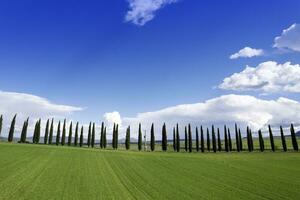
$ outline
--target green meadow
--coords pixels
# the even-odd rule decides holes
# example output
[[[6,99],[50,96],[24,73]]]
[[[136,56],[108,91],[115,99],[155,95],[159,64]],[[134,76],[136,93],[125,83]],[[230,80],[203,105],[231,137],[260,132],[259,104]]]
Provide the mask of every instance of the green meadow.
[[[277,152],[273,153],[269,151],[262,153],[258,152],[226,153],[202,153],[142,152],[119,150],[119,151],[43,145],[0,143],[0,199],[300,199],[300,154],[292,152]]]

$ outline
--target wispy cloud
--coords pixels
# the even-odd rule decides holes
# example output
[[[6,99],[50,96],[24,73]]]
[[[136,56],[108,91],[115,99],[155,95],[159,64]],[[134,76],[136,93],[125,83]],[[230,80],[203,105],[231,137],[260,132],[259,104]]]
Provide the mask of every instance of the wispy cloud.
[[[129,9],[125,17],[125,21],[127,22],[131,22],[136,25],[141,26],[145,25],[148,22],[152,20],[155,16],[156,11],[157,11],[167,5],[170,4],[177,2],[179,0],[127,0],[129,4]]]
[[[256,56],[260,56],[264,54],[264,51],[261,49],[257,49],[249,47],[244,47],[244,48],[240,50],[236,53],[235,53],[230,56],[230,59],[234,59],[241,58],[241,57],[248,58]]]

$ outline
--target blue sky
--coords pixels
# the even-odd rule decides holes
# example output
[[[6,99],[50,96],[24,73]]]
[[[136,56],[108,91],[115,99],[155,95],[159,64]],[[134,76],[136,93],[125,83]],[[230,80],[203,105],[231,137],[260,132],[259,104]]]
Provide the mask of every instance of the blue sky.
[[[96,120],[100,119],[104,113],[116,111],[127,117],[135,117],[137,113],[159,110],[167,107],[201,102],[227,94],[249,95],[268,100],[284,97],[300,101],[299,92],[273,92],[262,96],[262,91],[246,91],[224,90],[216,88],[227,77],[245,69],[246,65],[253,67],[267,61],[274,61],[281,64],[289,61],[293,64],[300,64],[300,53],[296,51],[283,52],[273,47],[275,37],[281,35],[283,30],[300,21],[300,1],[296,0],[283,1],[279,0],[270,1],[252,0],[245,1],[235,0],[218,1],[214,0],[183,0],[163,5],[153,13],[154,17],[143,25],[138,25],[124,19],[131,7],[127,0],[91,0],[87,1],[45,0],[3,0],[0,4],[0,69],[1,73],[0,84],[0,91],[32,94],[62,105],[70,105],[84,108],[84,110],[73,114],[72,118],[83,121]],[[229,56],[247,46],[258,49],[263,49],[265,55],[248,58],[229,59]]]

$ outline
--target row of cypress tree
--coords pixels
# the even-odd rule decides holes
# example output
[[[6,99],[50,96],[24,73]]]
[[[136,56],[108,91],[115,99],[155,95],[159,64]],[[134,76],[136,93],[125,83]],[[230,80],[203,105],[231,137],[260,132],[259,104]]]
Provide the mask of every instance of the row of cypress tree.
[[[224,151],[228,152],[233,150],[230,130],[224,125],[224,143],[222,144],[219,127],[217,130],[217,135],[215,131],[214,125],[211,126],[211,136],[209,130],[207,127],[206,148],[205,147],[203,127],[200,127],[200,141],[199,138],[199,134],[198,127],[196,127],[196,145],[196,151],[204,152],[206,150],[211,152],[211,141],[212,143],[212,152],[223,151],[222,147],[224,144]],[[72,143],[73,133],[73,124],[71,121],[69,128],[68,139],[67,143],[70,147],[72,144],[82,146],[84,141],[83,134],[83,126],[81,126],[80,136],[79,133],[79,122],[76,123],[74,139]],[[185,128],[184,149],[189,152],[193,152],[193,142],[191,126],[189,123]],[[66,141],[66,118],[63,123],[62,136],[61,135],[61,125],[60,120],[58,124],[55,145],[65,145]],[[44,144],[52,144],[54,128],[53,127],[53,118],[50,124],[50,120],[47,120],[46,125],[44,139]],[[87,146],[94,148],[95,144],[95,123],[90,122],[88,130]],[[240,128],[239,129],[235,123],[235,138],[236,150],[239,152],[244,150],[243,145],[243,140]],[[178,124],[173,129],[173,150],[179,152],[181,148],[179,143],[181,143]],[[35,124],[34,132],[31,143],[38,144],[40,140],[41,130],[41,118]],[[100,140],[100,148],[107,148],[106,127],[102,121],[101,127]],[[247,148],[249,152],[255,151],[254,150],[253,138],[251,129],[247,126],[247,133],[246,137],[247,141]],[[117,123],[113,125],[112,144],[113,149],[118,149],[118,131],[119,127]],[[161,140],[162,151],[167,151],[168,145],[166,125],[164,122],[162,129],[162,142]],[[29,117],[24,121],[21,133],[20,142],[25,144],[27,133]],[[298,152],[298,145],[296,135],[293,124],[291,124],[290,129],[293,149]],[[8,141],[12,143],[16,120],[16,114],[12,120],[8,136]],[[155,143],[154,124],[151,125],[150,147],[151,151],[155,151]],[[270,125],[268,126],[271,151],[275,152],[274,136]],[[265,149],[264,139],[261,130],[258,131],[259,146],[259,150],[263,152]],[[282,126],[280,126],[280,133],[283,151],[287,151],[287,146]],[[141,124],[139,124],[138,135],[138,150],[142,151],[142,133]],[[130,149],[130,125],[126,130],[125,145],[126,149]],[[1,114],[0,119],[0,133],[1,135],[3,121],[3,117]]]

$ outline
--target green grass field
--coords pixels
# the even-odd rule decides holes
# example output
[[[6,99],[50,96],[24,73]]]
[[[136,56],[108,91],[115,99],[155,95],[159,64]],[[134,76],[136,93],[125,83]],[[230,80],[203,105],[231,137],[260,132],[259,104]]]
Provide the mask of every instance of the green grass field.
[[[178,153],[119,151],[66,147],[61,147],[42,145],[0,143],[0,199],[300,199],[300,153],[289,152],[285,153],[279,152],[273,153],[269,152],[261,153],[257,152],[249,153],[245,152],[241,153]]]

